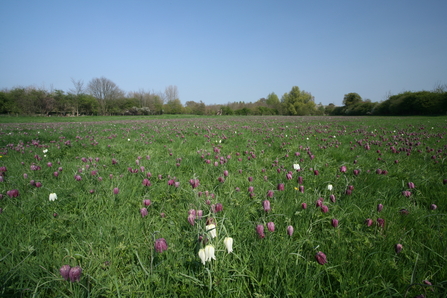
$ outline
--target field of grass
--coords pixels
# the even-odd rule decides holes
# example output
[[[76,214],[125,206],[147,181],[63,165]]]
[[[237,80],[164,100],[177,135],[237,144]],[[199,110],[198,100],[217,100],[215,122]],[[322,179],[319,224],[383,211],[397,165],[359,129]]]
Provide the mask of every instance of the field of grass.
[[[417,297],[447,297],[447,117],[206,117],[122,117],[38,118],[0,117],[0,297]],[[232,252],[228,250],[229,238],[233,239]]]

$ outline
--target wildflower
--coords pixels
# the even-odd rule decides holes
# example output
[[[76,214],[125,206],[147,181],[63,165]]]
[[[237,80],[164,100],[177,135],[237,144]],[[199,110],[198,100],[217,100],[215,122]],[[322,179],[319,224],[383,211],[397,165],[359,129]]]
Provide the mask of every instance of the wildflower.
[[[402,250],[403,248],[404,247],[400,244],[396,244],[395,246],[395,250],[398,255]]]
[[[233,238],[229,237],[226,237],[224,240],[224,244],[226,248],[228,253],[231,253],[233,250],[232,245],[233,247]]]
[[[154,245],[155,249],[158,253],[162,253],[162,252],[167,250],[168,248],[168,246],[165,239],[163,238],[158,238],[160,239],[156,239]]]
[[[356,169],[354,171],[353,169],[353,174],[357,176],[359,175],[360,171],[361,170]]]
[[[339,221],[337,219],[333,219],[332,218],[331,223],[334,228],[337,228],[339,224]]]
[[[302,209],[307,209],[307,204],[306,203],[302,203],[301,205]]]
[[[385,224],[385,220],[381,218],[378,218],[377,220],[377,224],[381,227],[383,228]]]
[[[294,170],[299,171],[300,169],[300,165],[298,164],[293,164],[293,166]]]
[[[229,173],[226,169],[223,173],[224,176],[227,177],[228,177]]]
[[[287,228],[287,234],[290,236],[292,236],[294,232],[294,230],[293,226],[289,225]]]
[[[193,189],[198,187],[200,184],[199,180],[197,179],[190,179],[190,180],[189,182]]]
[[[189,214],[187,219],[189,223],[193,226],[194,226],[195,222],[195,214]]]
[[[263,207],[265,212],[269,212],[271,209],[269,200],[264,200],[263,203]]]
[[[287,180],[291,180],[292,178],[292,174],[288,173],[287,172],[286,177]]]
[[[407,185],[409,189],[414,189],[415,187],[414,183],[412,182],[408,182]]]
[[[222,211],[223,209],[223,205],[221,203],[217,203],[216,205],[215,203],[215,211],[216,213]]]
[[[314,170],[314,174],[315,176],[319,175],[319,171],[318,170]]]
[[[298,188],[301,193],[304,193],[304,189],[305,189],[303,185],[300,185],[299,188]]]
[[[267,194],[268,199],[269,198],[273,198],[274,194],[274,191],[273,190],[269,190]]]
[[[345,173],[347,171],[347,167],[343,165],[343,166],[340,167],[340,172]]]
[[[436,210],[437,209],[437,205],[433,204],[431,204],[430,207],[431,210]]]
[[[330,198],[331,202],[335,203],[336,202],[336,198],[335,195],[331,194],[333,195],[330,195]]]
[[[248,187],[248,192],[251,193],[254,191],[254,187],[253,186],[249,186],[251,187]]]
[[[209,234],[211,238],[215,238],[217,235],[216,225],[212,223],[211,223],[207,225],[206,226],[206,232],[209,232]]]
[[[205,265],[206,259],[206,254],[205,249],[201,248],[203,249],[200,249],[198,253],[199,257],[200,258],[203,265]]]
[[[267,227],[270,232],[274,232],[275,230],[275,224],[272,222],[268,222],[267,225]]]
[[[323,252],[319,251],[315,256],[317,262],[321,265],[323,265],[327,263],[327,259],[325,254]]]
[[[140,213],[142,217],[143,218],[148,215],[148,211],[147,208],[141,208],[140,211]]]
[[[145,178],[146,179],[143,179],[142,185],[145,186],[151,186],[151,184],[150,180]]]
[[[284,191],[284,187],[285,188],[283,183],[281,183],[277,185],[277,190],[280,191]]]
[[[113,192],[115,195],[119,194],[119,188],[115,188],[114,187]]]
[[[7,191],[7,195],[11,198],[19,196],[19,191],[16,189],[11,190]]]
[[[377,211],[380,212],[382,211],[383,207],[383,205],[382,204],[378,204],[377,207]]]
[[[72,268],[71,268],[69,272],[69,277],[71,282],[79,282],[82,271],[81,267],[77,266]]]
[[[373,220],[369,218],[365,220],[365,224],[369,227],[372,225],[373,221]]]
[[[60,273],[63,278],[68,281],[69,277],[69,272],[71,268],[69,265],[63,265],[60,269]]]
[[[151,200],[149,199],[144,199],[143,201],[143,205],[148,206],[152,205],[151,204]]]
[[[297,180],[298,184],[303,184],[303,177],[301,176],[299,176]]]
[[[49,201],[53,201],[57,200],[57,196],[56,193],[50,193],[49,197]]]
[[[48,149],[44,149],[43,152],[43,153],[47,153],[48,151]]]
[[[411,196],[411,192],[409,191],[402,191],[402,195],[404,195],[406,197],[410,197]]]
[[[328,183],[327,189],[330,191],[332,191],[333,187],[333,185],[329,184]]]
[[[257,224],[256,230],[260,238],[265,238],[264,230],[264,226],[260,224],[258,226]]]
[[[321,206],[321,210],[323,213],[327,213],[329,211],[328,206],[324,205]]]
[[[208,246],[205,246],[205,253],[206,261],[211,261],[211,259],[216,260],[215,254],[215,250],[214,246],[210,245],[206,245]]]
[[[76,181],[81,181],[82,179],[80,175],[75,175],[74,177]]]

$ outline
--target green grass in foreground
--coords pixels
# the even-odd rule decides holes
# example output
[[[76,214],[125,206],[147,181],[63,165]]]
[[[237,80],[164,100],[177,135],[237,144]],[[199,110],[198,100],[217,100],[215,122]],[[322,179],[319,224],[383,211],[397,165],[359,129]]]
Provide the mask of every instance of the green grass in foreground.
[[[27,297],[410,297],[423,294],[427,297],[445,297],[447,293],[447,212],[447,190],[446,143],[447,117],[357,118],[331,117],[200,117],[167,119],[159,117],[102,118],[102,123],[87,118],[72,123],[38,123],[32,119],[18,118],[32,123],[0,123],[0,165],[3,169],[0,206],[0,296]],[[80,282],[64,281],[58,270],[65,264],[82,267]],[[214,245],[216,259],[202,264],[197,252],[207,245]],[[154,250],[154,240],[165,237],[169,248],[160,254]],[[205,227],[210,216],[216,220],[217,237],[213,239]],[[204,217],[188,224],[188,211],[203,210]],[[234,239],[233,252],[228,254],[223,241],[226,236]],[[145,198],[151,200],[146,218],[139,215]],[[327,263],[321,266],[314,257],[321,250],[327,257]],[[326,214],[315,203],[320,197],[329,210]],[[257,225],[264,225],[265,238],[260,238],[256,232]],[[224,210],[213,214],[211,205],[222,204]],[[303,178],[304,194],[298,191],[298,176]],[[200,179],[200,185],[193,190],[189,179]],[[262,202],[270,200],[271,211],[265,213]],[[7,193],[15,188],[20,196],[11,198]],[[295,228],[291,237],[285,232],[289,224]],[[269,221],[276,225],[273,233],[266,228]],[[49,201],[49,193],[57,193],[57,200]],[[339,227],[333,228],[331,219],[339,220]],[[377,224],[378,217],[385,220],[383,228]],[[370,227],[364,223],[368,217],[374,222]],[[402,252],[396,253],[396,244],[402,244]],[[143,179],[148,179],[152,186],[143,186]],[[349,186],[353,186],[352,195],[345,194]],[[294,164],[300,164],[300,172],[293,170]],[[178,187],[169,184],[170,179],[179,183]],[[273,190],[273,198],[267,198],[268,190]],[[411,191],[410,197],[403,196],[402,191]],[[278,184],[284,184],[284,191],[277,190]],[[378,213],[377,204],[383,204],[383,210]],[[346,173],[340,172],[340,166],[346,166]],[[292,180],[285,178],[291,170]],[[335,194],[335,203],[328,198]]]

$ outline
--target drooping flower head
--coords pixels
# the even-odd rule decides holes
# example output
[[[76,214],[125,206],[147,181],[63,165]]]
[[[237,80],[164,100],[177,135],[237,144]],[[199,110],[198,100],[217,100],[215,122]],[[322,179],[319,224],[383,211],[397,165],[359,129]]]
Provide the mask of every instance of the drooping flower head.
[[[57,200],[57,196],[56,193],[50,193],[49,197],[49,201],[53,201]]]
[[[69,273],[71,268],[69,265],[63,265],[60,269],[60,273],[63,278],[68,281],[69,277]]]
[[[290,236],[292,236],[294,232],[294,230],[293,226],[289,225],[287,228],[287,234]]]
[[[233,250],[233,238],[229,237],[226,237],[224,240],[224,244],[226,248],[228,253],[231,253]]]
[[[140,213],[143,218],[148,215],[148,211],[147,208],[141,208],[140,211]]]
[[[402,244],[396,244],[395,246],[395,250],[398,255],[402,250],[403,248]]]
[[[158,253],[162,253],[162,252],[167,250],[168,248],[168,246],[166,240],[163,238],[158,238],[160,239],[156,239],[154,245],[155,249]]]
[[[263,203],[263,207],[265,212],[269,212],[271,209],[270,205],[270,201],[268,200],[264,200]]]
[[[339,221],[337,219],[333,219],[332,218],[331,223],[334,228],[337,228],[339,224]]]
[[[257,224],[256,230],[260,238],[265,238],[264,230],[264,226],[260,224],[258,226]]]
[[[270,232],[274,232],[275,230],[275,226],[274,222],[268,222],[267,225],[267,227]]]
[[[315,256],[316,261],[321,265],[323,265],[327,263],[327,258],[325,254],[323,252],[319,251]]]
[[[71,268],[69,272],[69,277],[71,282],[79,282],[80,280],[81,275],[82,271],[81,267],[77,266],[72,268]]]

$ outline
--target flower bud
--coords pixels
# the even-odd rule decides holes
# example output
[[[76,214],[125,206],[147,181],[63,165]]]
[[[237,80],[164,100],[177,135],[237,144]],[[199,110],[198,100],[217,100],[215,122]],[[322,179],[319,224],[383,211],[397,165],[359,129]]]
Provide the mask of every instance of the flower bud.
[[[162,252],[167,250],[168,248],[168,246],[165,239],[163,238],[158,238],[160,239],[156,239],[154,245],[155,249],[158,253],[162,253]]]
[[[294,232],[294,230],[293,226],[289,225],[287,228],[287,234],[290,236],[292,236]]]
[[[71,268],[69,272],[69,277],[71,282],[79,282],[82,271],[81,267],[77,266],[72,268]]]
[[[264,238],[265,237],[264,230],[264,226],[260,224],[258,226],[257,224],[256,230],[260,238]]]
[[[143,218],[148,215],[148,210],[145,208],[141,208],[140,211],[140,213],[142,217]]]
[[[327,259],[325,254],[323,252],[319,251],[315,256],[316,261],[321,265],[323,265],[327,263]]]
[[[339,221],[337,219],[333,219],[332,218],[331,223],[334,228],[337,228],[339,224]]]
[[[263,207],[265,212],[269,212],[271,209],[270,203],[269,200],[264,200],[263,203]]]
[[[272,222],[268,222],[267,225],[267,227],[270,232],[274,232],[275,230],[275,224]]]
[[[60,269],[60,273],[63,278],[68,281],[69,277],[69,273],[71,268],[69,265],[63,265]]]

